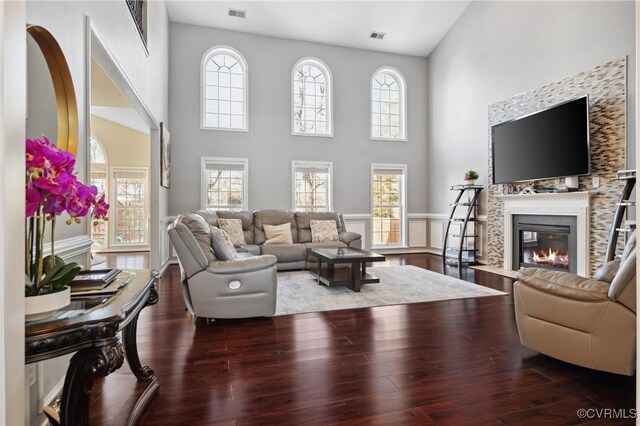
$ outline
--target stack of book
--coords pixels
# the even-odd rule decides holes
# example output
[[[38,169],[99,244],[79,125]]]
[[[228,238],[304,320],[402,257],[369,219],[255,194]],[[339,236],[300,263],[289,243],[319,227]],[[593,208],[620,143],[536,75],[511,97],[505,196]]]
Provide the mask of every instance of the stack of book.
[[[73,280],[70,284],[71,293],[88,291],[101,290],[111,283],[118,275],[122,271],[116,268],[111,269],[105,269],[81,271]]]

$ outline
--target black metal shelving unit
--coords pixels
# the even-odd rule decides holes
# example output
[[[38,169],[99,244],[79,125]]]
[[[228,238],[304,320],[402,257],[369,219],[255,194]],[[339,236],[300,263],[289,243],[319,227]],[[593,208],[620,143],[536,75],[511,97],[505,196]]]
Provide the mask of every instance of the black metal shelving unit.
[[[483,186],[473,185],[455,185],[450,187],[450,190],[458,192],[455,200],[451,205],[451,210],[445,233],[442,256],[443,262],[447,264],[461,266],[465,264],[470,265],[476,264],[477,238],[478,240],[477,217],[479,194],[484,188]]]
[[[634,220],[623,223],[625,214],[628,208],[636,206],[636,202],[631,197],[636,181],[636,170],[625,170],[617,172],[616,180],[625,180],[625,185],[616,206],[616,210],[610,232],[606,255],[606,261],[610,261],[616,259],[616,249],[619,235],[622,233],[627,234],[636,229],[636,224]]]

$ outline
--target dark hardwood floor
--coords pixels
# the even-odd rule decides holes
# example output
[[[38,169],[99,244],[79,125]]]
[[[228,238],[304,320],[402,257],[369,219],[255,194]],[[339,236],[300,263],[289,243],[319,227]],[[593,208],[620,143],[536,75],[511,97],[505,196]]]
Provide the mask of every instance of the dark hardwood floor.
[[[159,282],[160,302],[142,311],[138,332],[140,360],[155,369],[161,389],[141,422],[146,425],[345,424],[399,425],[404,424],[578,424],[582,422],[616,423],[608,418],[578,418],[578,409],[593,409],[590,414],[604,413],[595,409],[609,408],[628,417],[635,405],[635,379],[576,367],[530,351],[519,344],[513,310],[512,279],[466,268],[461,271],[461,279],[506,291],[509,295],[242,320],[218,321],[209,327],[203,319],[193,320],[184,309],[177,267],[171,267]],[[141,389],[126,365],[94,386],[92,401],[92,420],[99,424],[122,424],[131,405],[130,394]],[[408,264],[442,272],[441,259],[435,255],[389,256],[386,265]],[[458,277],[458,269],[449,266],[444,273]],[[618,424],[634,424],[632,418],[617,419]]]

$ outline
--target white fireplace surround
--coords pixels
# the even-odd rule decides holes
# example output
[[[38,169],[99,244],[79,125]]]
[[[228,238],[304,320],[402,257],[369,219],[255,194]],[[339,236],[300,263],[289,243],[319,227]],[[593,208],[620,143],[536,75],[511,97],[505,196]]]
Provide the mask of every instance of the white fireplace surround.
[[[576,270],[578,275],[587,277],[589,269],[589,241],[590,219],[590,199],[593,193],[583,191],[579,192],[505,195],[496,195],[503,201],[504,207],[504,264],[504,271],[513,271],[513,215],[548,215],[575,216],[577,220],[576,228],[577,236]]]

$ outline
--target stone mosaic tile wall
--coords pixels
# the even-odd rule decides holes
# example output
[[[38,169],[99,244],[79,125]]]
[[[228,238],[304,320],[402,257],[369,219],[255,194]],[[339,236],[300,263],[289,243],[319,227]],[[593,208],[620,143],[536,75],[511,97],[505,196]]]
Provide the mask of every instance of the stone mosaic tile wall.
[[[625,169],[626,160],[626,56],[598,66],[592,69],[525,93],[519,94],[509,99],[489,106],[489,154],[488,181],[492,182],[491,126],[512,119],[516,118],[585,94],[589,96],[591,166],[591,176],[579,177],[579,190],[588,190],[592,177],[599,177],[601,186],[591,199],[590,220],[590,275],[594,275],[596,269],[604,262],[609,232],[615,211],[617,201],[625,182],[613,180],[617,171]],[[501,185],[488,184],[488,265],[503,268],[503,202],[495,196],[506,193],[517,193],[524,185],[515,185],[511,188]],[[542,186],[552,186],[556,184],[556,180],[540,181]]]

